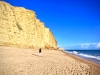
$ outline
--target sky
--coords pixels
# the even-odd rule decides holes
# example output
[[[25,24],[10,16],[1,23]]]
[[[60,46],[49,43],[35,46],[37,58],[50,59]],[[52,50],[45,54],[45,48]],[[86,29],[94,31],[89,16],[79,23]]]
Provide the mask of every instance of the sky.
[[[95,48],[100,48],[100,0],[3,0],[9,3],[14,6],[25,7],[23,8],[29,9],[35,11],[36,14],[38,19],[40,19],[40,21],[44,22],[45,26],[46,27],[50,28],[50,29],[53,33],[58,43],[58,47],[62,47],[67,49],[71,49],[80,48],[86,49],[90,48],[90,47],[94,49]]]

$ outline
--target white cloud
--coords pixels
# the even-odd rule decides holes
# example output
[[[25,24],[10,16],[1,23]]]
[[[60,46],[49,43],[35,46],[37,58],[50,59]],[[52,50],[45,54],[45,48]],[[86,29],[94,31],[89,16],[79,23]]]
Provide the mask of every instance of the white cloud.
[[[98,43],[84,43],[76,45],[68,46],[67,45],[67,49],[100,49],[100,42],[96,42]]]
[[[84,44],[82,44],[81,47],[84,48],[88,48],[90,44],[86,43]]]
[[[98,44],[97,42],[96,48],[100,48],[100,41]]]
[[[87,43],[81,44],[81,48],[86,48],[93,47],[98,49],[99,47],[100,49],[100,42],[96,43]]]
[[[82,49],[83,48],[87,48],[91,45],[97,46],[95,45],[98,43],[83,43],[85,44],[81,44]]]

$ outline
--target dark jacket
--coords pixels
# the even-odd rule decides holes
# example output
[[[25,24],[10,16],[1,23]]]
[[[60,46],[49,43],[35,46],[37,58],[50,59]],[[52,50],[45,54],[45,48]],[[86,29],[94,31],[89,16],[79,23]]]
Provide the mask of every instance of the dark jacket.
[[[39,53],[41,53],[41,47],[39,50]]]

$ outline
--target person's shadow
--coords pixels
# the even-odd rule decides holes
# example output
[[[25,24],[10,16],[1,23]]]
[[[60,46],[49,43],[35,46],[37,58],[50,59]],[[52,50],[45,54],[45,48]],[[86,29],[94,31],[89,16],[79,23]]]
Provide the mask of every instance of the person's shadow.
[[[32,55],[40,57],[38,56],[40,55],[33,54]]]

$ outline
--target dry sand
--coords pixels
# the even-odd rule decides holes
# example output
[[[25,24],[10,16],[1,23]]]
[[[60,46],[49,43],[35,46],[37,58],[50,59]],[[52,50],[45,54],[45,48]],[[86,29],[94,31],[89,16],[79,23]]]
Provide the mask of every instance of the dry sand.
[[[80,58],[76,56],[74,56],[70,54],[55,50],[42,50],[42,57],[38,56],[38,50],[36,49],[32,50],[34,49],[26,49],[6,47],[0,47],[0,75],[100,75],[100,65],[98,65],[94,63],[88,61]]]

